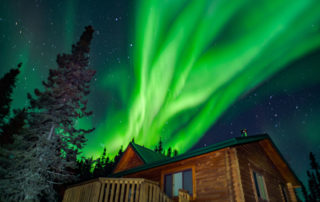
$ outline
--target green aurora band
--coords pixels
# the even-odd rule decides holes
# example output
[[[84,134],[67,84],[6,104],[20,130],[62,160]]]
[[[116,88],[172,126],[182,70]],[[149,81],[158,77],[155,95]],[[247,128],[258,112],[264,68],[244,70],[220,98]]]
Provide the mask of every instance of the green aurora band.
[[[236,0],[232,1],[214,0],[140,0],[137,5],[135,25],[133,58],[134,57],[133,71],[135,81],[134,85],[122,89],[123,97],[128,97],[125,104],[126,109],[115,111],[110,110],[107,114],[105,122],[98,126],[94,136],[89,138],[88,144],[84,151],[84,155],[97,157],[102,150],[97,143],[107,147],[108,151],[114,154],[121,145],[126,146],[133,137],[138,144],[152,148],[161,138],[166,148],[170,146],[183,153],[192,147],[230,106],[241,96],[258,86],[294,61],[319,47],[320,43],[320,32],[312,25],[318,25],[320,21],[320,3],[316,0],[284,0],[254,1]]]

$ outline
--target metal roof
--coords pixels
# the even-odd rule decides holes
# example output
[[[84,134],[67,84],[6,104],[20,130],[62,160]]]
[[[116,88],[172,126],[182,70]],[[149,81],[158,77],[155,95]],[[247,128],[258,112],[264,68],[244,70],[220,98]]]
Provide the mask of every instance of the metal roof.
[[[170,158],[162,154],[156,152],[152,150],[142,146],[136,144],[132,142],[130,144],[134,150],[139,156],[142,159],[145,164],[149,164],[157,161],[166,160]]]

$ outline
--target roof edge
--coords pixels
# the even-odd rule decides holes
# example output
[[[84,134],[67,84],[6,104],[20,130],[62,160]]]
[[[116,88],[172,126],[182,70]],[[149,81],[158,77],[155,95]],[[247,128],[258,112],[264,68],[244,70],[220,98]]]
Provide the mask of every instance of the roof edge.
[[[140,166],[127,170],[117,173],[109,175],[111,177],[117,177],[145,170],[171,163],[179,161],[196,156],[204,154],[232,146],[235,146],[241,144],[249,143],[265,139],[270,139],[269,135],[267,134],[263,134],[261,135],[257,135],[245,137],[236,137],[217,143],[204,148],[200,148],[195,150],[190,151],[172,158],[163,160],[156,161],[151,163]]]

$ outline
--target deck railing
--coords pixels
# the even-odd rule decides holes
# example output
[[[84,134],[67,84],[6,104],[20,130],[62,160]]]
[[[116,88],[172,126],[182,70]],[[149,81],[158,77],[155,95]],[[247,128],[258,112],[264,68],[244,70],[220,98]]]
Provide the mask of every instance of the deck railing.
[[[185,190],[179,189],[179,202],[189,202],[190,201],[190,197],[189,193]]]
[[[169,198],[166,194],[162,192],[159,186],[158,182],[151,181],[146,179],[136,178],[98,178],[98,179],[81,184],[71,187],[66,190],[64,195],[63,202],[72,202],[76,201],[83,202],[145,202],[172,202],[173,200]],[[187,202],[184,199],[183,202]]]

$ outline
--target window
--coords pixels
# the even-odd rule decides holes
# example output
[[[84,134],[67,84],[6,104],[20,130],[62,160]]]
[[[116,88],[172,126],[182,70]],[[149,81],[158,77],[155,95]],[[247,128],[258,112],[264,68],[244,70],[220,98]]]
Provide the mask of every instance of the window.
[[[288,200],[288,196],[285,188],[285,185],[281,184],[280,183],[280,187],[283,198],[285,202],[286,202],[290,201]]]
[[[193,193],[193,188],[192,173],[192,169],[189,169],[184,171],[168,174],[164,176],[164,188],[165,192],[169,197],[178,196],[178,193],[179,189],[183,189],[189,192],[190,195],[194,194]]]
[[[263,176],[255,172],[253,172],[254,183],[256,190],[256,192],[258,199],[267,200],[267,193],[264,180]]]

